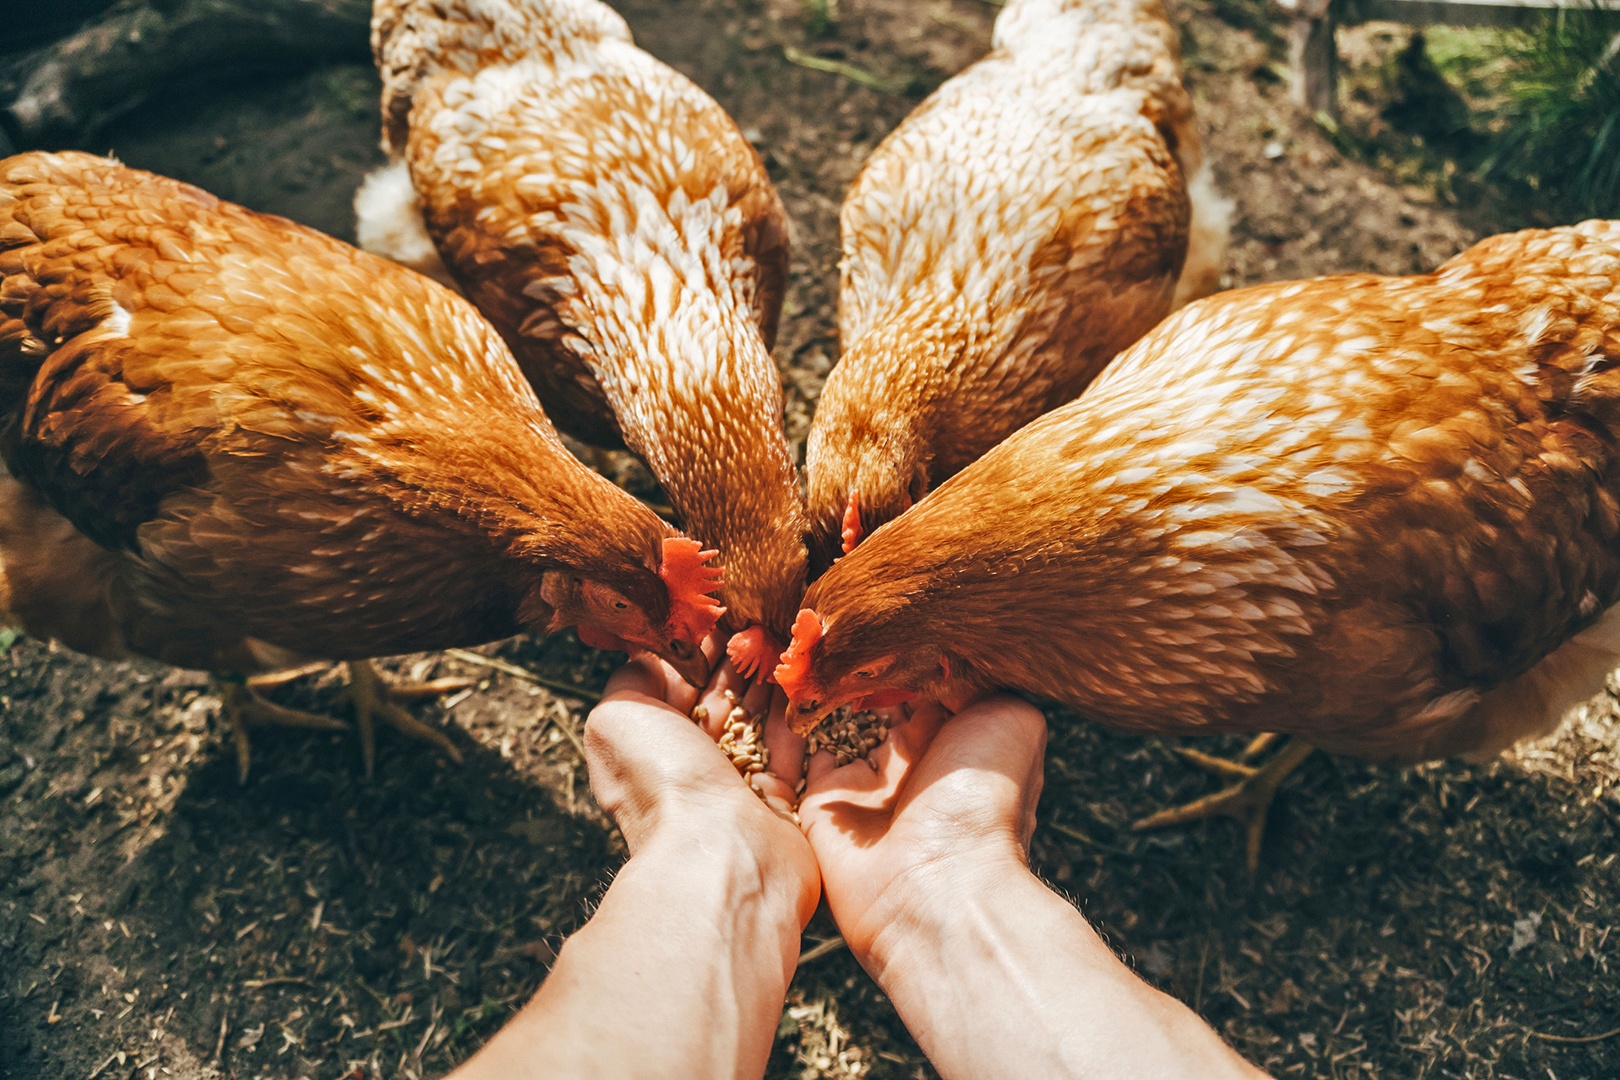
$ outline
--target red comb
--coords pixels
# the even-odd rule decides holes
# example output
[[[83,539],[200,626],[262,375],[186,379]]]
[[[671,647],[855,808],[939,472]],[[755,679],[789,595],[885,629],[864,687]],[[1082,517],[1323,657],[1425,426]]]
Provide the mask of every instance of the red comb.
[[[851,492],[842,520],[842,551],[846,556],[862,541],[864,534],[860,514],[858,493]]]
[[[662,561],[658,572],[670,594],[670,626],[676,634],[693,645],[699,645],[727,610],[710,594],[721,586],[721,567],[709,565],[709,560],[718,554],[716,550],[704,550],[698,542],[686,537],[669,537],[664,540]]]
[[[773,671],[780,659],[781,650],[774,638],[762,626],[754,625],[732,636],[727,645],[727,653],[738,673],[745,678],[752,679],[761,674],[767,682],[773,678]]]
[[[823,627],[819,617],[812,609],[800,609],[792,628],[792,641],[774,672],[774,679],[788,695],[790,699],[797,698],[802,690],[810,668],[810,651],[823,635]]]

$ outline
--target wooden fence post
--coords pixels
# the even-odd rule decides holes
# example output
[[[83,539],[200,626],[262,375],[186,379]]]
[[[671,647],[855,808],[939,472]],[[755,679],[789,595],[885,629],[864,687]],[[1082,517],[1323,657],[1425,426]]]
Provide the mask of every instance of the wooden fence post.
[[[1288,47],[1291,78],[1291,98],[1313,115],[1323,114],[1336,121],[1339,115],[1338,98],[1337,55],[1335,37],[1337,14],[1335,0],[1278,0],[1293,16],[1288,32]]]

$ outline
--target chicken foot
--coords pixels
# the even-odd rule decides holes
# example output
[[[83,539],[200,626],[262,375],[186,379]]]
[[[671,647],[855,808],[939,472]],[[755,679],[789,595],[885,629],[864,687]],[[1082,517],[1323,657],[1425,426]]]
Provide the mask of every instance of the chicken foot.
[[[265,699],[254,688],[255,680],[244,680],[239,677],[219,676],[224,685],[221,695],[221,717],[230,728],[238,766],[239,784],[246,784],[251,760],[251,747],[247,731],[249,726],[275,726],[334,731],[347,731],[349,726],[334,718],[315,713],[280,706]]]
[[[380,718],[406,736],[433,745],[458,765],[462,760],[461,752],[443,732],[417,719],[395,702],[430,698],[471,685],[470,680],[449,678],[423,683],[386,683],[368,660],[348,661],[350,679],[345,695],[353,707],[360,739],[365,778],[371,779],[374,767],[374,719]]]
[[[425,701],[471,686],[470,679],[444,678],[426,682],[386,683],[369,661],[352,661],[347,664],[350,678],[344,693],[354,711],[359,732],[366,779],[372,778],[374,765],[374,717],[379,717],[407,736],[430,743],[460,764],[461,753],[443,732],[418,720],[395,702]],[[349,725],[332,717],[278,705],[263,698],[259,691],[272,689],[325,669],[327,664],[315,663],[244,679],[220,676],[225,685],[222,695],[222,715],[230,727],[237,758],[239,782],[246,783],[252,756],[247,730],[250,726],[275,726],[334,731],[349,731]]]
[[[1314,752],[1315,747],[1297,738],[1290,740],[1276,756],[1261,767],[1247,764],[1276,742],[1280,736],[1268,733],[1254,739],[1236,762],[1186,748],[1177,751],[1183,758],[1216,775],[1237,780],[1231,786],[1178,807],[1165,809],[1135,822],[1132,829],[1142,831],[1174,826],[1217,815],[1231,816],[1246,826],[1246,863],[1251,873],[1257,872],[1262,841],[1271,804],[1279,784]]]

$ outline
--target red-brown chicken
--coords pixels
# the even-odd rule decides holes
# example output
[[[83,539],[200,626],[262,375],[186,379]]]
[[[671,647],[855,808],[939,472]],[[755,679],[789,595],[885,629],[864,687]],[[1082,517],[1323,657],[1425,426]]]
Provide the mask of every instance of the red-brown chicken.
[[[708,592],[717,576],[692,542],[568,454],[503,343],[466,301],[426,279],[283,219],[253,213],[188,186],[84,154],[27,154],[0,161],[0,411],[7,476],[0,486],[0,600],[31,634],[101,656],[136,654],[238,677],[310,656],[342,660],[465,644],[574,625],[598,643],[654,650],[701,684],[709,671],[698,645],[719,613]],[[359,664],[352,687],[369,772],[371,714],[454,752],[443,736],[387,702],[373,671]],[[322,723],[256,698],[238,680],[226,693],[243,773],[248,762],[243,722]]]
[[[983,687],[1017,687],[1066,702],[1107,725],[1172,734],[1283,731],[1325,749],[1388,762],[1490,754],[1554,726],[1569,705],[1597,691],[1620,659],[1620,258],[1620,222],[1590,221],[1580,226],[1491,237],[1427,275],[1404,278],[1351,275],[1247,288],[1189,305],[1119,357],[1080,399],[1030,424],[846,556],[810,589],[778,676],[800,727],[844,703],[889,693],[958,700]],[[1250,852],[1256,851],[1265,800],[1283,771],[1309,752],[1301,744],[1202,810],[1254,810]]]
[[[1177,33],[1158,0],[1011,0],[996,21],[992,52],[938,89],[874,151],[844,202],[840,329],[845,351],[820,396],[807,447],[814,562],[820,567],[1039,414],[1073,399],[1113,356],[1158,323],[1173,307],[1214,289],[1224,251],[1228,208],[1214,191],[1188,96],[1180,80]]]
[[[798,482],[782,426],[783,393],[769,350],[781,302],[789,248],[784,212],[757,154],[720,107],[701,89],[633,45],[624,20],[598,0],[377,0],[373,45],[383,77],[385,143],[410,174],[381,176],[357,200],[365,235],[383,237],[410,219],[412,197],[449,272],[504,336],[561,429],[598,446],[622,442],[650,466],[687,531],[720,552],[732,656],[747,670],[769,672],[803,591],[806,525]],[[399,254],[422,265],[423,244]]]

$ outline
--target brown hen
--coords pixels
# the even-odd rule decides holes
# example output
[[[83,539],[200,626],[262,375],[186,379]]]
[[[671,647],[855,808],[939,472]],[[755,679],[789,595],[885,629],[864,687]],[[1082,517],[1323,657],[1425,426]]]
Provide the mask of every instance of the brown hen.
[[[501,340],[463,299],[422,277],[282,219],[254,213],[188,186],[84,154],[27,154],[0,161],[0,444],[9,473],[0,486],[0,602],[31,633],[101,657],[134,654],[238,677],[309,657],[346,660],[472,643],[578,624],[584,637],[657,652],[701,684],[709,668],[697,646],[717,615],[697,546],[568,454]],[[386,702],[374,674],[361,665],[352,688],[369,773],[371,713],[455,753],[447,739]],[[336,722],[279,708],[250,695],[238,681],[225,695],[245,776],[248,720],[329,727]]]
[[[992,52],[941,87],[874,151],[844,203],[840,329],[845,354],[831,373],[818,403],[807,450],[814,562],[822,566],[1036,416],[1074,398],[1113,356],[1181,303],[1214,289],[1224,251],[1228,207],[1214,192],[1180,70],[1176,33],[1158,0],[1012,0],[996,20]]]
[[[731,653],[746,670],[771,670],[802,592],[806,564],[803,503],[782,425],[783,391],[770,352],[786,274],[788,240],[784,212],[757,154],[718,105],[690,81],[635,47],[623,19],[597,0],[377,0],[372,42],[384,80],[385,144],[403,163],[370,183],[357,199],[363,237],[376,237],[380,250],[422,263],[424,245],[405,243],[417,210],[451,275],[499,329],[561,429],[597,446],[622,443],[644,460],[665,489],[686,531],[719,550],[725,570],[726,630],[749,632],[732,642]]]
[[[1597,691],[1620,660],[1620,243],[1620,222],[1590,221],[1580,226],[1491,237],[1427,275],[1404,278],[1352,275],[1252,287],[1189,305],[1119,357],[1080,399],[1031,423],[845,557],[810,589],[778,677],[804,727],[839,705],[883,692],[959,701],[983,687],[1010,686],[1059,700],[1110,726],[1173,734],[1275,731],[1375,761],[1419,761],[1457,754],[1484,757],[1553,727],[1568,706]],[[1208,809],[1252,810],[1251,856],[1270,788],[1306,752],[1298,747]]]

